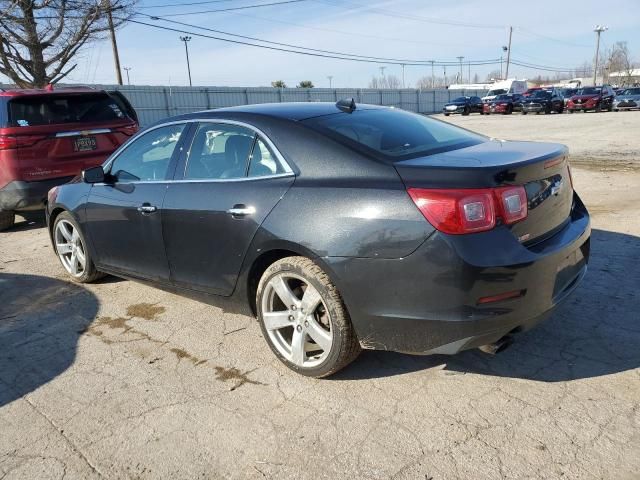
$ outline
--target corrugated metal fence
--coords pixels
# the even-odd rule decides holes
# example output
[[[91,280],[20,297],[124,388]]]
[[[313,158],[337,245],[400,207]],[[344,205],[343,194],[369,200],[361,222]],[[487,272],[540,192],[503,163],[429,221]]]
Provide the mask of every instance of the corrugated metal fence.
[[[194,87],[136,86],[100,85],[99,88],[120,90],[130,101],[138,113],[142,126],[147,125],[161,119],[171,116],[195,111],[233,106],[262,103],[321,101],[334,102],[343,98],[355,98],[356,102],[396,107],[424,114],[440,112],[444,104],[454,98],[464,95],[484,95],[486,91],[437,89],[433,90],[399,89],[335,89],[315,88],[311,89],[293,88],[280,89],[265,87]]]

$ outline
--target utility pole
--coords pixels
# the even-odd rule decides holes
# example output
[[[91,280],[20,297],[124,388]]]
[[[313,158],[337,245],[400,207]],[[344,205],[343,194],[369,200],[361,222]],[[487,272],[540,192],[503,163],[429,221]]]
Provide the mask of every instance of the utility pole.
[[[595,87],[597,80],[597,74],[599,55],[599,50],[600,36],[602,32],[608,30],[608,27],[602,25],[598,25],[593,29],[597,36],[596,49],[594,62],[594,66],[593,83]]]
[[[384,77],[384,70],[387,68],[384,66],[380,66],[379,69],[381,73],[381,76]]]
[[[332,80],[333,76],[332,75],[328,75],[330,76],[327,76],[327,78],[329,81],[329,87],[331,90],[332,86]]]
[[[402,87],[404,90],[405,86],[405,64],[401,64],[402,70]]]
[[[131,67],[123,67],[123,68],[126,72],[127,80],[127,84],[130,85],[131,85],[130,80],[129,72],[131,69]]]
[[[502,53],[500,59],[500,79],[501,81],[504,77],[503,76],[503,57],[504,53],[508,52],[509,48],[506,46],[502,46]]]
[[[471,64],[469,61],[468,66],[468,83],[471,84]]]
[[[460,75],[458,84],[462,82],[463,72],[462,61],[464,58],[464,56],[457,56],[459,57],[455,57],[459,60],[460,64]]]
[[[112,10],[110,0],[103,0],[103,4],[107,15],[108,26],[110,34],[115,65],[116,75],[118,85],[123,85],[120,64],[119,56],[116,38],[114,25],[112,15]]]
[[[431,87],[432,89],[435,88],[435,82],[434,65],[435,61],[433,60],[428,61],[431,63],[431,77],[432,75]]]
[[[507,50],[507,57],[506,64],[505,79],[508,79],[509,70],[510,58],[511,50],[512,34],[513,28],[511,25],[509,28],[509,38]]]
[[[443,86],[447,87],[446,86],[447,82],[446,69],[446,65],[443,65],[443,77],[444,81]]]
[[[189,55],[188,48],[188,42],[191,41],[191,36],[180,36],[180,40],[184,42],[185,46],[185,50],[187,63],[189,82],[189,85],[192,86],[192,81],[190,69]]]

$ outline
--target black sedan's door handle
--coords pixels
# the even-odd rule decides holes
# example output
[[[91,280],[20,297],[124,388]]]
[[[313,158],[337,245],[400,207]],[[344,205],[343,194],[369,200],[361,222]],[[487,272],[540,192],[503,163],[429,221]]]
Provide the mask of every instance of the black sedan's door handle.
[[[157,207],[146,203],[137,208],[138,211],[143,214],[149,214],[153,213],[157,211]]]
[[[241,218],[250,215],[254,214],[256,211],[255,207],[251,206],[248,206],[244,204],[236,204],[231,208],[227,210],[227,213],[231,215],[235,218]]]

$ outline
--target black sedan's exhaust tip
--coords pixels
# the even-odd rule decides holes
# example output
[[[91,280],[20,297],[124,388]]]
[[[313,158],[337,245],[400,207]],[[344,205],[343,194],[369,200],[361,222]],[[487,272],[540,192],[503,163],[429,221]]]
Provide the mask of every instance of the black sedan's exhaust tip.
[[[483,345],[477,348],[483,352],[491,355],[495,355],[503,351],[510,346],[513,342],[513,337],[506,335],[494,343]]]

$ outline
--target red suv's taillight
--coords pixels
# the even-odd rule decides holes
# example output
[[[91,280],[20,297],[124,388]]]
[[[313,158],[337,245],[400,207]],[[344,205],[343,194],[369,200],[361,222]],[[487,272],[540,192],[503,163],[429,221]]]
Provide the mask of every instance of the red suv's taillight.
[[[0,150],[4,150],[13,149],[17,148],[17,142],[15,137],[14,136],[4,135],[0,135]]]
[[[498,218],[506,224],[511,224],[527,218],[527,197],[524,187],[520,186],[504,187],[481,189],[431,189],[409,188],[408,192],[418,208],[429,222],[438,230],[450,234],[464,234],[490,230],[495,227]]]

